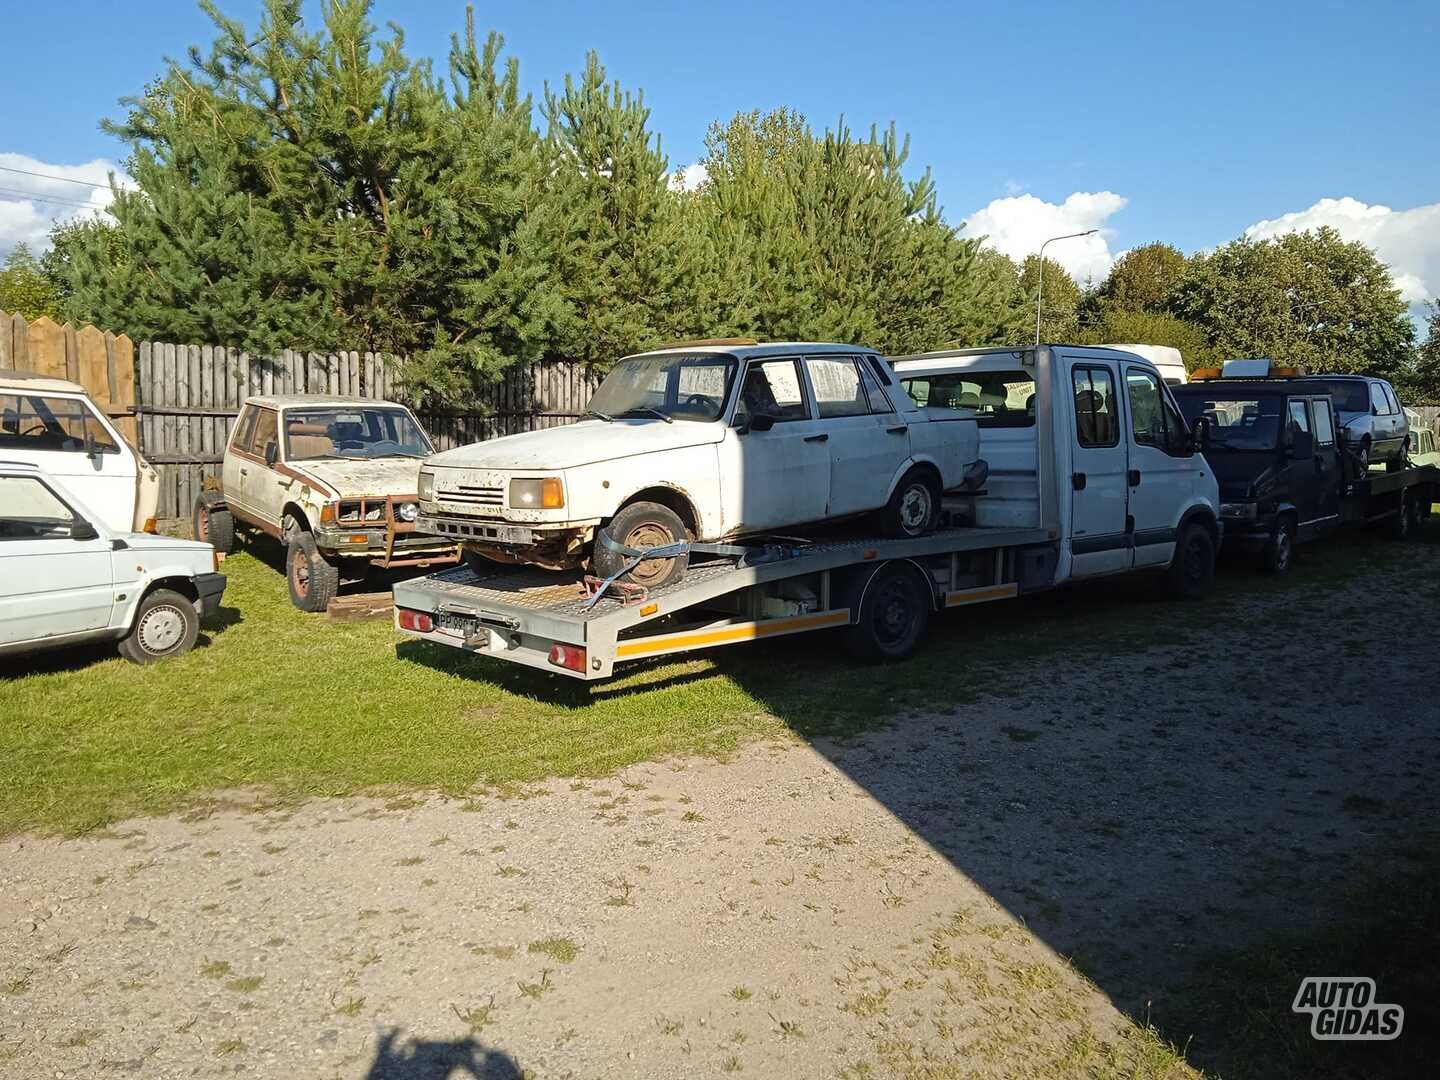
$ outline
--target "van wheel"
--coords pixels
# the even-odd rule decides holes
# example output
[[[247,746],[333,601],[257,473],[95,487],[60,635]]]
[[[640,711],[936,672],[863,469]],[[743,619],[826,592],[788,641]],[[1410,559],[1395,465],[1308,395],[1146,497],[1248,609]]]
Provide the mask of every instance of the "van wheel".
[[[1272,575],[1282,575],[1289,570],[1293,559],[1296,534],[1295,522],[1290,517],[1282,517],[1277,524],[1274,535],[1266,546],[1262,558],[1262,566],[1265,572]]]
[[[209,543],[221,554],[230,554],[234,547],[235,530],[233,516],[228,509],[221,507],[214,507],[203,495],[196,499],[192,517],[193,535],[196,540]]]
[[[891,538],[914,538],[922,536],[933,530],[938,520],[941,495],[939,486],[929,469],[916,468],[905,473],[881,514],[881,528],[884,535]]]
[[[1209,529],[1196,521],[1183,527],[1177,539],[1176,548],[1168,574],[1168,583],[1172,594],[1183,599],[1197,599],[1209,591],[1214,579],[1216,554],[1214,541]]]
[[[193,647],[199,632],[199,617],[193,602],[179,593],[169,589],[156,589],[144,597],[138,607],[134,624],[128,634],[119,641],[118,650],[122,656],[133,663],[144,665],[185,653]]]
[[[690,535],[683,521],[669,508],[657,503],[641,501],[623,507],[605,528],[611,538],[626,547],[637,548],[657,547],[688,539]],[[688,565],[688,554],[673,558],[656,558],[642,561],[621,579],[651,589],[682,580]],[[628,560],[625,555],[602,548],[597,541],[593,549],[592,561],[595,575],[607,579],[622,569]]]
[[[339,568],[324,557],[319,551],[311,534],[302,530],[294,530],[287,548],[286,568],[291,600],[295,607],[308,612],[323,612],[337,593],[339,582]]]
[[[906,659],[914,653],[923,639],[928,626],[932,598],[913,567],[904,563],[892,563],[881,567],[870,580],[853,623],[847,630],[846,648],[855,658],[868,663]]]

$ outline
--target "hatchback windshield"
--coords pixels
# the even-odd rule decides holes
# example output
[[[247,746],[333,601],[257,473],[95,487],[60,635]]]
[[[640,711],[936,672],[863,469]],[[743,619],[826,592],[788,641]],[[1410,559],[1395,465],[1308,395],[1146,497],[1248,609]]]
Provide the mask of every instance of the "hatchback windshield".
[[[735,357],[723,354],[667,353],[634,357],[621,361],[606,377],[589,402],[586,414],[608,421],[618,417],[712,421],[717,420],[723,411],[738,365]]]
[[[424,457],[434,452],[431,443],[407,411],[402,409],[358,406],[314,409],[288,409],[285,414],[286,460],[291,461],[336,458]]]
[[[1368,385],[1364,380],[1355,379],[1353,380],[1335,380],[1326,382],[1326,388],[1331,395],[1337,412],[1369,414],[1371,410],[1371,404]]]
[[[1178,386],[1173,392],[1185,417],[1192,428],[1200,417],[1206,418],[1210,425],[1210,445],[1217,449],[1242,450],[1274,450],[1279,444],[1284,397],[1275,393],[1252,396],[1218,396]]]

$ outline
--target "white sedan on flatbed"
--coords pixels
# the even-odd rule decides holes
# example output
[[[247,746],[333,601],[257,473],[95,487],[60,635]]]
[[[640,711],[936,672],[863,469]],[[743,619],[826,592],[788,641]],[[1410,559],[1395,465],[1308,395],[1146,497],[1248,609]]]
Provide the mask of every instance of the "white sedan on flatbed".
[[[595,543],[598,529],[632,550],[686,540],[713,541],[876,512],[887,536],[920,536],[937,526],[942,492],[977,488],[984,480],[976,421],[960,411],[916,406],[876,351],[851,345],[725,341],[681,345],[618,361],[591,400],[583,419],[569,426],[517,434],[436,454],[422,465],[419,482],[419,530],[461,541],[468,551],[495,560],[570,569],[587,561],[605,577],[624,567],[624,555]],[[684,558],[641,562],[628,577],[638,584],[657,587],[684,574]]]

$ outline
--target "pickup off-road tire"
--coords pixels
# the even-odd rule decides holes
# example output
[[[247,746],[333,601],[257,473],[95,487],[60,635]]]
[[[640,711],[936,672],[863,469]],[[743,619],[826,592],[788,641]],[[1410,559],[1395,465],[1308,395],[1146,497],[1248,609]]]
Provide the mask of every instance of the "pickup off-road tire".
[[[920,537],[932,531],[938,522],[941,497],[939,485],[930,469],[918,468],[912,469],[903,476],[881,514],[880,523],[883,534],[888,537],[902,539]]]
[[[311,534],[306,531],[297,529],[292,534],[287,548],[286,569],[292,603],[301,610],[309,612],[323,612],[336,594],[340,577],[339,568],[320,553]]]
[[[1209,529],[1199,522],[1191,522],[1181,528],[1167,578],[1168,587],[1172,594],[1181,599],[1198,599],[1209,591],[1214,579],[1216,554],[1214,539]]]
[[[916,568],[908,563],[895,562],[879,567],[864,589],[854,621],[846,630],[846,648],[851,655],[862,662],[877,663],[908,658],[917,650],[927,631],[931,607],[931,597]]]
[[[235,535],[234,519],[229,510],[222,507],[214,507],[211,501],[202,495],[196,498],[192,517],[193,535],[196,540],[210,543],[218,553],[227,554],[233,551]]]
[[[690,534],[681,518],[667,507],[657,503],[641,501],[623,507],[606,527],[611,538],[626,547],[645,548],[660,546],[688,539]],[[688,565],[688,554],[675,558],[657,558],[643,561],[621,579],[652,589],[683,579]],[[625,556],[602,548],[597,541],[593,553],[593,570],[598,577],[607,578],[619,571],[627,561]]]
[[[128,634],[119,641],[118,650],[123,657],[134,663],[143,665],[183,654],[192,648],[198,637],[200,621],[194,602],[174,590],[161,588],[152,591],[143,598],[138,607],[134,624]]]
[[[1262,568],[1268,574],[1277,576],[1285,574],[1289,570],[1293,560],[1296,537],[1296,526],[1293,518],[1285,516],[1278,521],[1274,534],[1266,546],[1262,555]]]

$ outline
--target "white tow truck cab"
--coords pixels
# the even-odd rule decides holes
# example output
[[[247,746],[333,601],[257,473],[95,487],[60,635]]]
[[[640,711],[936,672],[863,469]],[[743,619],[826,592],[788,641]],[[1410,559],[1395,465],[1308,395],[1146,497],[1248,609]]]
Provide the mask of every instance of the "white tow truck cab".
[[[86,504],[98,523],[117,532],[154,532],[159,492],[159,474],[130,445],[79,384],[32,373],[0,369],[0,459],[31,464],[56,478]]]
[[[844,628],[849,651],[865,660],[900,659],[919,647],[931,612],[1044,590],[1073,581],[1144,570],[1163,573],[1177,595],[1197,596],[1209,588],[1221,534],[1217,483],[1155,366],[1135,354],[1106,348],[1057,345],[940,352],[892,360],[895,376],[917,403],[973,409],[978,421],[981,458],[990,464],[986,488],[978,493],[946,496],[947,523],[927,536],[895,538],[832,527],[817,539],[753,545],[742,557],[693,558],[684,580],[652,589],[609,590],[597,596],[577,572],[566,576],[529,569],[461,567],[395,585],[396,627],[429,641],[584,679],[606,678],[618,663],[823,628]]]

